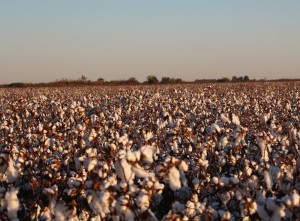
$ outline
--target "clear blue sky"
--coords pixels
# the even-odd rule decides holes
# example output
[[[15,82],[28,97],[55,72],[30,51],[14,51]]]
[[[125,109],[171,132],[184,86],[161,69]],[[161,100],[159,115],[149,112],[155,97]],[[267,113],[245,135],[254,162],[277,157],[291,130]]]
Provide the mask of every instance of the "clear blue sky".
[[[251,78],[300,78],[300,1],[268,0],[259,0],[243,1],[239,0],[205,1],[162,0],[158,1],[131,0],[114,1],[50,0],[46,1],[36,0],[17,1],[13,0],[0,0],[0,84],[15,82],[45,82],[63,78],[77,79],[83,74],[92,80],[102,77],[107,80],[126,79],[130,77],[135,77],[139,80],[145,80],[147,75],[153,74],[160,78],[161,76],[180,77],[186,80],[227,77],[247,75]]]

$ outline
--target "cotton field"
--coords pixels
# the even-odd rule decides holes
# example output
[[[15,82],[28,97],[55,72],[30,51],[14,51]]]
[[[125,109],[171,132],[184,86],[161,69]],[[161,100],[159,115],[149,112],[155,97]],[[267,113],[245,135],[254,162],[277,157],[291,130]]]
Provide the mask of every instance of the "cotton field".
[[[0,214],[1,220],[135,220],[295,220],[300,219],[300,159],[299,155],[300,127],[299,115],[300,111],[300,82],[251,82],[247,83],[166,85],[82,87],[0,89]]]

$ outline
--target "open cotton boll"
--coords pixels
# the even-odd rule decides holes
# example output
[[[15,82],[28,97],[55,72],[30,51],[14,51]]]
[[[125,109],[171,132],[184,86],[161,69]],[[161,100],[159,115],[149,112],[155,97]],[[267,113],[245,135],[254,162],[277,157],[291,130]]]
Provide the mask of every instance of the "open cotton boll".
[[[153,161],[153,148],[150,146],[144,146],[140,148],[141,153],[143,157],[143,161],[147,163],[152,163]]]
[[[132,171],[131,166],[127,161],[125,158],[123,158],[119,160],[115,163],[115,169],[117,174],[123,181],[127,181],[127,182],[131,183],[135,176],[135,175]]]
[[[236,116],[233,112],[232,117],[232,123],[237,124],[235,125],[240,125],[240,121],[238,116]]]
[[[220,133],[221,130],[218,124],[215,123],[211,125],[210,129],[210,133],[212,134],[216,132]]]
[[[18,178],[19,174],[18,170],[14,167],[14,163],[12,159],[11,158],[9,159],[8,168],[6,169],[7,181],[8,183],[12,183],[13,182]]]
[[[295,193],[293,193],[292,198],[292,205],[295,206],[295,207],[300,205],[300,203],[299,194]]]
[[[131,166],[131,170],[134,172],[137,177],[146,178],[149,176],[149,173],[144,170],[140,165],[136,164]]]
[[[181,163],[180,163],[178,168],[181,170],[186,172],[188,170],[188,166],[185,161],[181,161]]]
[[[140,207],[142,212],[144,212],[149,206],[150,205],[148,193],[144,190],[138,195],[138,196],[136,200],[136,203],[138,207]]]
[[[105,217],[105,213],[103,211],[101,203],[99,198],[94,195],[88,195],[87,197],[87,201],[91,210],[96,214],[101,215],[101,217]]]
[[[84,166],[87,171],[90,171],[94,169],[97,164],[97,160],[95,159],[87,159],[85,160],[84,161]]]
[[[126,154],[126,157],[129,162],[134,162],[139,161],[141,156],[141,152],[138,150],[139,151],[134,151],[128,150]]]
[[[6,191],[5,198],[7,206],[7,214],[10,220],[14,221],[18,221],[17,213],[19,209],[19,202],[17,194],[18,194],[18,189],[17,189],[14,188],[7,192]]]
[[[61,203],[58,203],[55,208],[54,212],[55,216],[55,220],[60,221],[66,220],[67,217],[65,215],[66,211],[66,207]]]
[[[230,121],[228,117],[226,116],[224,116],[226,115],[222,113],[220,116],[221,121],[224,123],[230,123]]]
[[[269,171],[265,170],[264,173],[264,179],[266,183],[267,188],[270,190],[271,190],[272,186],[272,181]]]
[[[170,188],[174,191],[180,188],[181,188],[180,175],[180,173],[177,168],[173,166],[173,167],[170,168],[168,178],[169,176],[169,184]]]
[[[144,136],[145,141],[146,141],[150,140],[153,136],[153,134],[150,130],[149,132],[143,134]]]

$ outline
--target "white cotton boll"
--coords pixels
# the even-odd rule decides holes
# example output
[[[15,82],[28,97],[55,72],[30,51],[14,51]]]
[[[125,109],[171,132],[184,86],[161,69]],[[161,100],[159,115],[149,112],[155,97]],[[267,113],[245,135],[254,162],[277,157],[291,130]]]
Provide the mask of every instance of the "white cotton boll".
[[[159,190],[165,189],[164,188],[164,184],[162,184],[157,181],[157,182],[154,183],[154,189]]]
[[[150,204],[149,199],[149,197],[146,191],[142,191],[137,197],[136,201],[136,205],[141,208],[141,212],[143,212],[148,208]]]
[[[266,185],[269,191],[270,189],[271,191],[272,185],[272,180],[270,174],[266,169],[264,172],[264,179],[266,183]]]
[[[208,160],[204,160],[200,158],[198,161],[200,165],[201,166],[205,168],[209,167],[208,166]]]
[[[50,195],[54,195],[55,193],[53,189],[49,188],[44,188],[42,192],[44,193],[42,194]]]
[[[235,125],[240,125],[240,122],[238,116],[236,116],[233,112],[232,117],[232,123],[237,124]]]
[[[220,218],[221,216],[221,220],[230,220],[231,216],[231,214],[227,211],[220,210],[218,211]]]
[[[225,135],[221,137],[220,141],[220,145],[221,147],[225,147],[228,143],[228,139]]]
[[[79,131],[83,131],[84,127],[80,124],[79,123],[76,127],[77,130]]]
[[[95,214],[98,214],[102,216],[100,217],[105,217],[105,214],[102,209],[102,206],[98,197],[92,195],[88,195],[87,197],[87,201],[89,205],[90,209],[92,209]]]
[[[180,173],[177,168],[173,166],[173,167],[170,168],[169,175],[168,174],[169,180],[169,184],[170,188],[174,191],[180,188],[181,188],[180,175]]]
[[[141,154],[143,157],[143,161],[147,163],[152,163],[153,161],[153,148],[150,146],[143,146],[142,148],[141,146],[140,152],[141,150]]]
[[[85,168],[88,172],[94,169],[97,164],[97,160],[95,159],[88,159],[84,161],[84,166]]]
[[[66,220],[67,217],[65,215],[66,211],[66,207],[61,203],[58,203],[55,208],[54,212],[55,216],[55,220],[59,221],[63,221]]]
[[[218,124],[215,123],[211,125],[210,129],[210,133],[215,133],[216,132],[220,133],[221,130]]]
[[[123,158],[119,160],[115,163],[115,169],[118,176],[125,181],[130,182],[134,179],[135,175],[132,171],[131,166],[126,160],[127,159]]]
[[[280,200],[288,207],[291,207],[292,205],[292,197],[289,195],[287,195],[285,196]]]
[[[140,155],[141,155],[140,151],[134,151],[128,150],[126,154],[126,157],[129,162],[135,162],[140,160]]]
[[[297,193],[293,193],[292,198],[292,202],[293,206],[298,207],[300,203],[298,202],[300,202],[299,199],[299,195]]]
[[[216,185],[219,183],[219,179],[216,177],[212,177],[211,182]]]
[[[110,193],[106,191],[105,192],[101,192],[99,198],[100,198],[101,208],[102,206],[102,211],[106,214],[108,214],[110,211],[109,207],[110,205],[109,201]]]
[[[128,152],[127,150],[126,157],[129,162],[135,162],[136,161],[136,157],[134,153],[133,152],[129,150]]]
[[[124,211],[125,220],[130,221],[134,221],[135,217],[134,212],[128,208]]]
[[[186,208],[185,213],[186,215],[191,216],[195,213],[195,203],[194,203],[190,201],[189,200],[186,204]]]
[[[18,178],[19,174],[18,170],[14,167],[14,163],[12,159],[11,158],[9,159],[8,168],[6,170],[7,182],[10,183],[14,182],[14,181]]]
[[[188,171],[188,166],[185,161],[182,160],[180,164],[179,165],[179,170],[186,171],[184,172]]]
[[[131,170],[134,172],[137,177],[146,178],[149,176],[149,173],[142,168],[142,167],[137,164],[131,166]]]
[[[150,132],[144,133],[144,137],[145,141],[146,141],[150,140],[153,136],[153,134],[150,130]]]
[[[258,140],[258,144],[261,150],[262,159],[265,161],[268,161],[269,159],[268,153],[266,145],[266,141],[264,139],[260,138]]]
[[[273,180],[273,182],[279,179],[280,175],[281,172],[279,167],[273,166],[271,166],[270,169],[270,174]]]
[[[224,123],[230,123],[230,122],[229,118],[225,116],[226,115],[222,113],[220,116],[221,121]]]
[[[7,208],[7,214],[9,219],[14,221],[18,221],[17,213],[19,209],[19,201],[17,195],[19,190],[14,188],[7,192],[6,191],[5,197]]]
[[[226,177],[223,176],[220,180],[219,182],[221,186],[227,186],[229,183],[229,179],[230,178]]]

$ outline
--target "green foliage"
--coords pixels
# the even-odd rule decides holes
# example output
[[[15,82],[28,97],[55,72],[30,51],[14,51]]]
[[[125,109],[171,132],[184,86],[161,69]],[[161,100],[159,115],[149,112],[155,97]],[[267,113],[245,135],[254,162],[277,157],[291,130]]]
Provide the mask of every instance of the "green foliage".
[[[157,77],[153,75],[151,75],[147,76],[147,78],[146,83],[151,84],[155,84],[159,83],[159,81]]]
[[[161,82],[159,83],[166,84],[172,84],[177,83],[181,83],[184,81],[180,78],[174,78],[166,77],[162,77]]]

